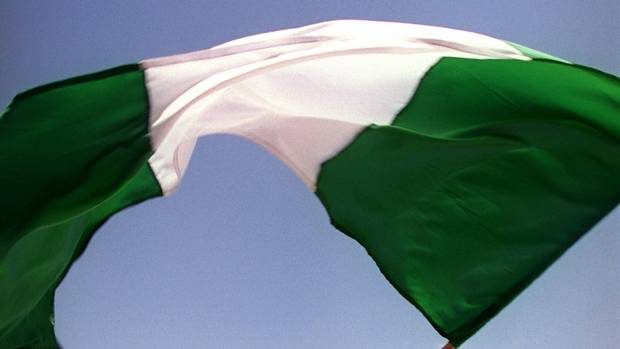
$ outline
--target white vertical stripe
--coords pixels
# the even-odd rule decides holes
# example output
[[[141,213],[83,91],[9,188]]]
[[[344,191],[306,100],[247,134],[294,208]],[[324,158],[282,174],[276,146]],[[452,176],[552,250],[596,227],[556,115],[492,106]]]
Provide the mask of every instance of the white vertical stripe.
[[[426,71],[442,57],[497,58],[528,59],[502,41],[477,34],[449,29],[406,24],[363,21],[334,21],[301,28],[262,34],[234,41],[208,50],[144,61],[147,88],[149,93],[151,137],[155,151],[149,162],[165,193],[169,194],[177,187],[198,136],[218,133],[236,134],[248,138],[265,147],[292,168],[310,189],[314,189],[321,163],[338,153],[365,127],[371,124],[389,124],[409,100]]]

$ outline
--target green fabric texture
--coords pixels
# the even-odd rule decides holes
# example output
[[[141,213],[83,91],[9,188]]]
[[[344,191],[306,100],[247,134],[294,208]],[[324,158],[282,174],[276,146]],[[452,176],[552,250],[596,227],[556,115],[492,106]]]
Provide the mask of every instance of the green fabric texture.
[[[512,42],[506,41],[506,43],[512,46],[524,55],[531,58],[542,60],[552,60],[565,63],[571,63],[560,58],[525,46]]]
[[[363,131],[345,150],[323,164],[318,181],[317,195],[326,207],[334,225],[364,246],[386,277],[401,294],[422,311],[435,328],[455,345],[460,345],[504,307],[588,230],[618,204],[620,197],[620,79],[593,69],[551,61],[483,60],[443,58],[426,74],[411,100],[390,126],[372,126]]]
[[[148,99],[144,84],[144,75],[137,65],[129,65],[40,87],[18,95],[0,118],[0,213],[0,349],[25,348],[49,349],[58,348],[53,329],[53,301],[54,291],[72,263],[83,251],[94,231],[112,214],[128,206],[161,194],[161,190],[146,161],[152,152],[148,136]]]

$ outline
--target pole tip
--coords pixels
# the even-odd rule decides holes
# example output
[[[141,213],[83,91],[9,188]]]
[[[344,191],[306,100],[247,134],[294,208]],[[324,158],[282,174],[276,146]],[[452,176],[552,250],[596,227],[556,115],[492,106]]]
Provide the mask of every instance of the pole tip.
[[[449,342],[441,349],[455,349],[455,347]]]

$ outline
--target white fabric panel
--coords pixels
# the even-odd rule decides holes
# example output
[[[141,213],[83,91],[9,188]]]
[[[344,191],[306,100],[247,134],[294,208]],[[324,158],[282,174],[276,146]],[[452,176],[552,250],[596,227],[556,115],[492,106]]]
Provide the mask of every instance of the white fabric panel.
[[[234,41],[209,50],[143,61],[150,101],[150,129],[154,152],[149,162],[166,195],[173,192],[182,177],[197,138],[203,135],[225,133],[243,136],[265,147],[294,170],[310,189],[314,190],[321,163],[338,153],[365,127],[371,124],[390,124],[395,116],[410,99],[423,75],[442,57],[495,58],[528,59],[502,41],[476,34],[442,28],[406,24],[363,21],[335,21],[294,29],[258,35]]]

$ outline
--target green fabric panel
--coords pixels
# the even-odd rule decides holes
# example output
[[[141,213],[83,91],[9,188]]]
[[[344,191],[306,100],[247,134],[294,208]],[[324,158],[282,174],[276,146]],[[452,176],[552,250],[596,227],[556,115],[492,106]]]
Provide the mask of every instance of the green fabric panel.
[[[53,293],[73,261],[81,254],[94,231],[112,214],[128,206],[161,194],[160,188],[146,161],[152,152],[148,136],[148,99],[144,84],[144,75],[137,65],[129,65],[40,87],[18,95],[0,118],[0,210],[1,214],[0,227],[0,349],[17,348],[58,348],[53,331]]]
[[[504,41],[508,44],[512,46],[524,55],[531,58],[537,59],[548,60],[552,60],[565,63],[570,63],[570,62],[543,52],[528,47],[508,41]]]
[[[444,58],[427,73],[409,104],[401,111],[392,126],[372,126],[363,131],[345,150],[323,164],[318,183],[317,195],[326,207],[334,225],[364,246],[386,277],[401,294],[422,311],[435,328],[455,345],[460,345],[505,306],[580,237],[618,204],[620,197],[620,79],[592,69],[550,61],[482,60]]]

